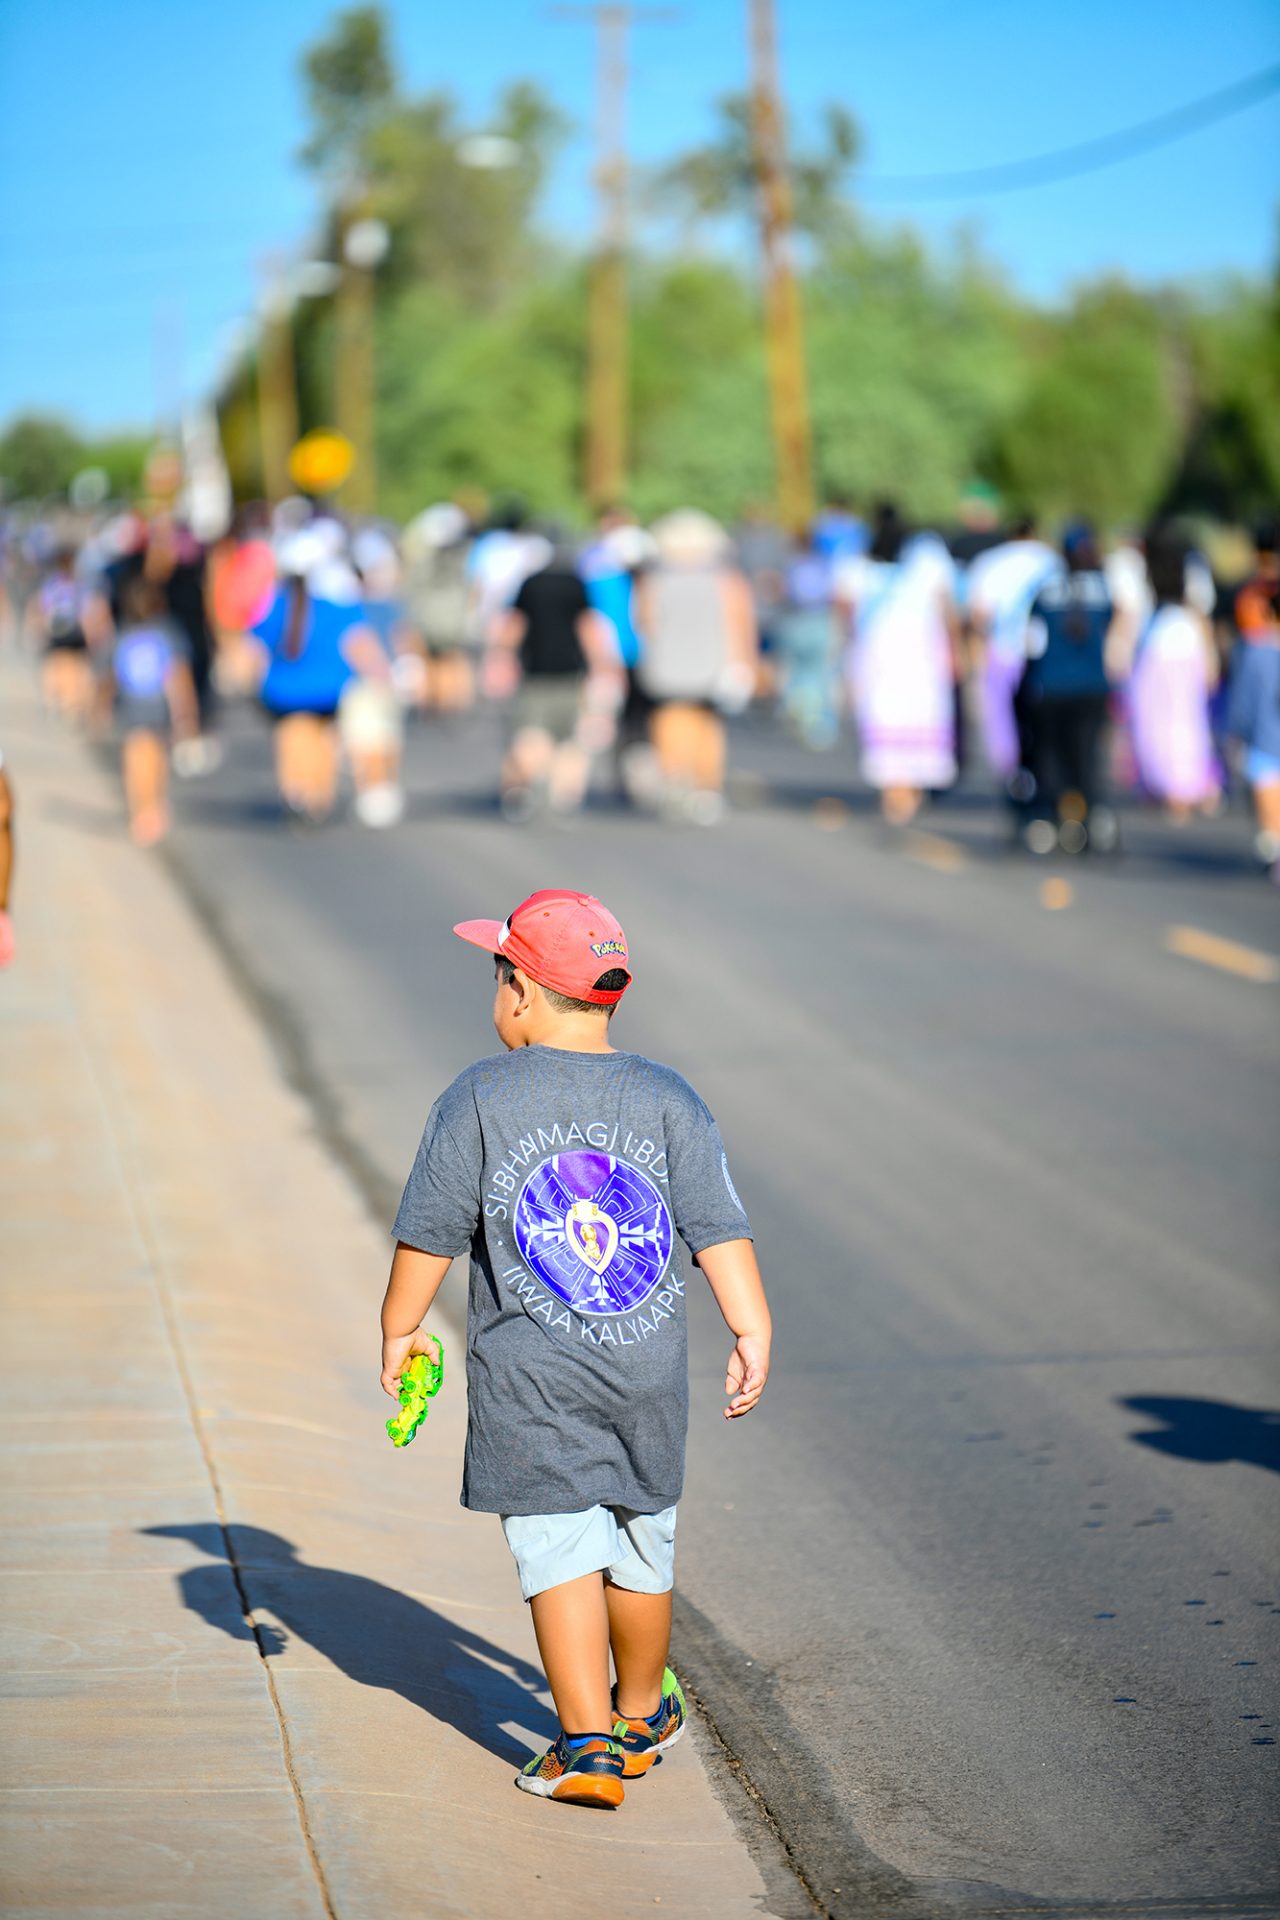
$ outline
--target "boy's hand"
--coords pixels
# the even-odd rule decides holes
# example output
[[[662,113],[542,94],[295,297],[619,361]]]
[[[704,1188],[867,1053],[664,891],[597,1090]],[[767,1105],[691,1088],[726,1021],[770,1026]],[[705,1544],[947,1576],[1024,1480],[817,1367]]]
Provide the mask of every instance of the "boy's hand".
[[[393,1398],[398,1398],[401,1375],[410,1358],[419,1353],[428,1355],[434,1364],[439,1364],[441,1357],[440,1344],[420,1327],[410,1335],[384,1336],[382,1346],[382,1361],[381,1384],[384,1391]]]
[[[754,1336],[739,1336],[728,1363],[725,1392],[734,1396],[724,1411],[726,1418],[731,1419],[747,1413],[755,1407],[763,1391],[769,1373],[769,1342]]]

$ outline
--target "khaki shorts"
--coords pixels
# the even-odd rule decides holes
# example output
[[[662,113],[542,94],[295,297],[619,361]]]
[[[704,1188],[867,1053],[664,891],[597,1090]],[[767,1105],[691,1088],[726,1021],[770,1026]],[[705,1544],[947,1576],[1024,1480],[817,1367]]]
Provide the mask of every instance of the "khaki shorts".
[[[582,675],[529,676],[523,680],[516,695],[513,718],[515,732],[534,731],[546,734],[559,746],[574,740],[581,715],[583,684]]]

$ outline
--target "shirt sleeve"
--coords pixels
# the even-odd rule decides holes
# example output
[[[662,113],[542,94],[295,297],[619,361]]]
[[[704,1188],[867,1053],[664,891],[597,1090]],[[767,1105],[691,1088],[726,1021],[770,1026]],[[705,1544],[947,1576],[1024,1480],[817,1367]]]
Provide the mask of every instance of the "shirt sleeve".
[[[692,1254],[727,1241],[753,1237],[750,1223],[733,1182],[720,1132],[710,1110],[691,1089],[667,1120],[669,1187],[673,1216],[678,1233]]]
[[[431,1108],[393,1226],[394,1238],[425,1252],[453,1257],[469,1248],[480,1216],[483,1149],[474,1101],[468,1089],[457,1081]]]

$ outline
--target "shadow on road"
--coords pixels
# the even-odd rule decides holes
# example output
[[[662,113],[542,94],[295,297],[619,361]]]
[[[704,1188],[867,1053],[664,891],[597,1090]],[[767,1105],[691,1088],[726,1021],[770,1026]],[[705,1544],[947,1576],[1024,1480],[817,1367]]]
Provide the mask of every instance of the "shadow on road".
[[[1238,1406],[1221,1401],[1183,1397],[1137,1396],[1120,1399],[1119,1404],[1165,1425],[1159,1430],[1134,1432],[1130,1436],[1136,1443],[1174,1457],[1208,1463],[1242,1462],[1280,1473],[1280,1412]]]
[[[523,1764],[530,1752],[502,1728],[510,1720],[550,1743],[559,1729],[553,1715],[538,1696],[546,1684],[539,1670],[410,1596],[360,1574],[306,1564],[288,1540],[259,1528],[234,1524],[229,1528],[235,1569],[255,1611],[265,1606],[296,1639],[303,1640],[360,1685],[390,1690],[500,1758]],[[267,1655],[281,1654],[289,1638],[265,1622],[255,1635],[240,1615],[228,1613],[228,1560],[223,1529],[209,1522],[158,1526],[141,1530],[148,1536],[187,1540],[209,1555],[211,1563],[187,1569],[176,1577],[186,1607],[234,1639],[256,1640]]]

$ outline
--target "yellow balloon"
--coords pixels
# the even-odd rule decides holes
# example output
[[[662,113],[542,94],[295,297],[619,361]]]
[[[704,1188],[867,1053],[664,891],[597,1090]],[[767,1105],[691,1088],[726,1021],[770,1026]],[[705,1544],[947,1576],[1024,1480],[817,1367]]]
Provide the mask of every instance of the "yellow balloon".
[[[294,445],[289,458],[289,471],[294,484],[306,494],[324,494],[339,488],[350,474],[356,458],[355,448],[347,437],[333,430],[317,429],[307,434]]]

